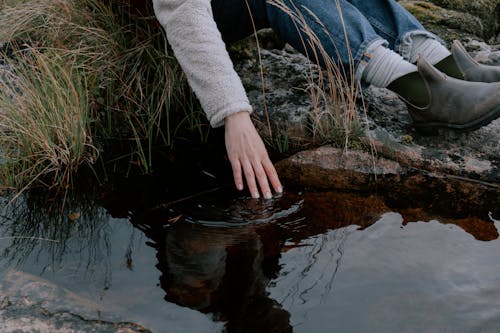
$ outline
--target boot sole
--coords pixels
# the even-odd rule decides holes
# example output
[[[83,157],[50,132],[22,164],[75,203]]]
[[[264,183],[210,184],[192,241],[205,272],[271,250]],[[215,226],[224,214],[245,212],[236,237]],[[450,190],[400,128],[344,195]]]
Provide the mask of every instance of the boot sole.
[[[478,129],[490,123],[500,117],[500,105],[494,109],[490,112],[482,117],[475,120],[466,124],[452,124],[439,122],[435,122],[412,124],[415,128],[420,134],[428,136],[433,135],[439,135],[439,129],[450,129],[459,132],[470,132]]]

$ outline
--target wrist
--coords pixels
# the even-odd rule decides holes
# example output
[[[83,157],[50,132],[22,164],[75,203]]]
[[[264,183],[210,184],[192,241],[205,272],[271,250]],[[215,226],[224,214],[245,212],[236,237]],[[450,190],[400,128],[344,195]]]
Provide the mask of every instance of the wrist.
[[[230,125],[231,123],[243,121],[248,120],[250,120],[250,114],[249,112],[245,110],[241,110],[241,111],[234,113],[225,117],[224,120],[224,124],[226,125]]]

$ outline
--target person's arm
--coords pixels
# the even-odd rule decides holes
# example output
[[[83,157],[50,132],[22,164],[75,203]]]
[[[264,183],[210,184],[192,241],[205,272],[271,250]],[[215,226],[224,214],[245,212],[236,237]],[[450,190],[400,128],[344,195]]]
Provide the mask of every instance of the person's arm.
[[[252,110],[241,81],[234,69],[221,36],[212,15],[210,0],[153,0],[156,15],[166,32],[168,40],[180,65],[185,73],[191,87],[200,101],[201,105],[213,127],[226,126],[226,145],[233,172],[235,183],[238,189],[243,189],[242,170],[252,197],[259,197],[258,185],[264,197],[270,197],[269,181],[276,192],[281,192],[281,186],[274,167],[270,162],[266,149],[249,116]]]

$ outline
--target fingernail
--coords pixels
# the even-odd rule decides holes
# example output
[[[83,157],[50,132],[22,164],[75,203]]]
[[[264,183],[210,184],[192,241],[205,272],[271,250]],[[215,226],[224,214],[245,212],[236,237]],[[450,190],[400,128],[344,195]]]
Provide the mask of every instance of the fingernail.
[[[243,191],[243,184],[239,183],[241,184],[237,184],[237,189],[241,191],[242,189]]]
[[[270,193],[269,191],[265,193],[265,199],[271,199],[272,197],[271,191]]]
[[[252,196],[252,198],[257,199],[259,198],[259,193],[255,192],[251,194]]]
[[[283,187],[280,185],[277,190],[278,193],[282,193],[283,191]]]

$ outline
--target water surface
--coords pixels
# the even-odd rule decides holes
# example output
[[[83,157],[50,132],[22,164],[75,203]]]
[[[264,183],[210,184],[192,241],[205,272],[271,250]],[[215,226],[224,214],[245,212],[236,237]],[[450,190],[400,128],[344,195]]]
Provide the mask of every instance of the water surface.
[[[52,205],[35,203],[27,197],[12,205],[3,202],[4,211],[0,223],[0,249],[1,253],[0,294],[13,300],[27,297],[52,312],[70,311],[86,319],[135,322],[154,332],[358,332],[497,332],[500,327],[500,277],[498,229],[500,222],[485,209],[481,216],[443,216],[416,201],[410,206],[400,207],[378,195],[326,192],[321,193],[292,191],[268,201],[237,197],[227,188],[217,188],[184,200],[119,211],[106,200],[68,202],[61,210],[48,209]]]

